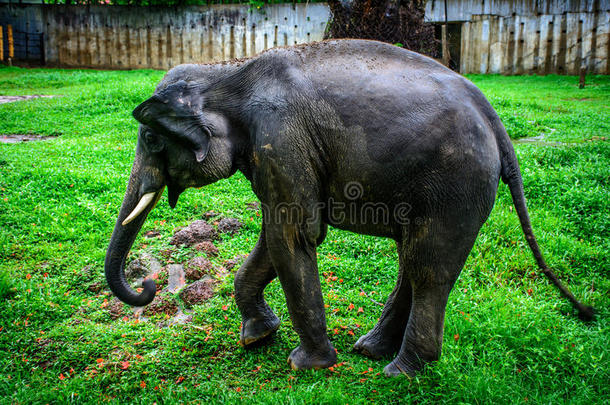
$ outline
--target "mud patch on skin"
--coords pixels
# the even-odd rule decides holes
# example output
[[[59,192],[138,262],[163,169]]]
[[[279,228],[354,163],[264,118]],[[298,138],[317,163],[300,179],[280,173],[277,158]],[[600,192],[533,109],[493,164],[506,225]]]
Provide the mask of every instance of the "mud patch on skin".
[[[0,134],[0,143],[9,144],[15,144],[34,141],[41,141],[56,138],[56,136],[52,135],[47,136],[32,134]]]

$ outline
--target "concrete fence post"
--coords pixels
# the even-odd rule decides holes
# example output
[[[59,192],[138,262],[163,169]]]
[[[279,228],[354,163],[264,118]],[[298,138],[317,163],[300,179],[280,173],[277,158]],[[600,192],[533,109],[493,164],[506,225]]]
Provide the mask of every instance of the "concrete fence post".
[[[14,51],[13,32],[12,25],[8,25],[7,27],[7,31],[8,51],[8,57],[11,61],[14,56]]]

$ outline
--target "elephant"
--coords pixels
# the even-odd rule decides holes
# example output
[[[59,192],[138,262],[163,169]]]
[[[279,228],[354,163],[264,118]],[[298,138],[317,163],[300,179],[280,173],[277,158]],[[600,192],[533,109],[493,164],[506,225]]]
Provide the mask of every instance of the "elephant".
[[[249,181],[263,208],[261,234],[254,248],[234,277],[235,300],[242,317],[240,343],[247,348],[263,341],[277,330],[281,322],[264,299],[263,289],[278,276],[293,326],[301,342],[289,355],[288,362],[293,369],[328,368],[336,363],[337,354],[327,335],[324,305],[315,251],[324,240],[328,226],[357,233],[393,239],[397,245],[399,272],[397,283],[386,302],[377,324],[354,344],[354,350],[372,358],[393,358],[384,370],[387,376],[412,375],[440,357],[447,300],[480,231],[492,210],[500,180],[508,185],[523,231],[540,269],[573,305],[583,320],[593,319],[593,308],[578,301],[561,283],[545,263],[530,224],[519,166],[511,141],[499,117],[480,90],[467,79],[427,57],[393,45],[367,40],[333,40],[267,50],[251,58],[220,63],[179,65],[167,73],[151,96],[132,111],[139,125],[135,157],[127,188],[105,258],[105,274],[111,290],[120,300],[137,307],[152,302],[156,290],[154,280],[146,279],[139,294],[127,284],[124,273],[125,259],[146,218],[167,187],[169,205],[174,208],[181,193],[189,187],[202,187],[240,171]]]

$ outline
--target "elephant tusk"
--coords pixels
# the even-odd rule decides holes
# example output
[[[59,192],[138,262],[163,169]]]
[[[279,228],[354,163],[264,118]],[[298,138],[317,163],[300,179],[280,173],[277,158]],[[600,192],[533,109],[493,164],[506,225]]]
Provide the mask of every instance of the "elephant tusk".
[[[129,223],[145,210],[148,205],[155,199],[156,192],[152,192],[143,195],[135,208],[129,215],[122,223],[123,227]]]

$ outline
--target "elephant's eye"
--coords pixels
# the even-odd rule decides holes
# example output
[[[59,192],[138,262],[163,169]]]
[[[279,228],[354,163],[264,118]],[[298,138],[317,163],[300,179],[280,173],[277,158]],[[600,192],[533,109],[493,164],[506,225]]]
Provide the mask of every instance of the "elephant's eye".
[[[164,147],[164,142],[160,135],[156,134],[151,131],[146,131],[144,134],[144,139],[146,146],[150,152],[157,153],[161,151]]]

